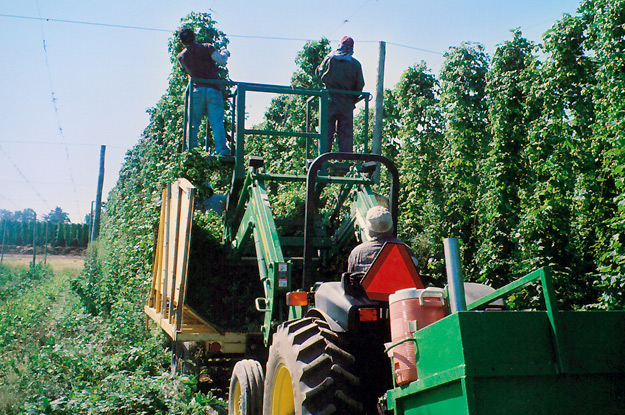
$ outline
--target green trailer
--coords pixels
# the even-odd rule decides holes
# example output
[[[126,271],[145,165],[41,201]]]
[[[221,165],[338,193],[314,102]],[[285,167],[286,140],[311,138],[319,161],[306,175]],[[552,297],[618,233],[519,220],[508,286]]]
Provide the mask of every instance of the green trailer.
[[[625,311],[558,311],[548,268],[542,268],[469,305],[466,311],[460,311],[415,332],[413,338],[417,360],[418,380],[390,390],[387,395],[388,408],[398,415],[468,414],[472,415],[495,414],[625,414]],[[482,311],[491,301],[504,297],[536,280],[540,280],[546,306],[546,311]]]

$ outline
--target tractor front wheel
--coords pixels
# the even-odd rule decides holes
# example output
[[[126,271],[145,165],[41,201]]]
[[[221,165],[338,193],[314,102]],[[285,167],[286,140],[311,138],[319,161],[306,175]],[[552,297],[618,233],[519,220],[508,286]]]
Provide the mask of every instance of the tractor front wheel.
[[[273,337],[273,342],[270,348],[265,381],[263,411],[263,415],[363,414],[364,410],[358,395],[360,380],[354,373],[355,359],[351,354],[341,348],[339,335],[332,331],[325,321],[315,318],[305,318],[286,322],[279,326]]]
[[[258,361],[246,359],[236,363],[234,367],[229,390],[228,415],[262,415],[262,409],[263,387],[264,382],[262,368]]]

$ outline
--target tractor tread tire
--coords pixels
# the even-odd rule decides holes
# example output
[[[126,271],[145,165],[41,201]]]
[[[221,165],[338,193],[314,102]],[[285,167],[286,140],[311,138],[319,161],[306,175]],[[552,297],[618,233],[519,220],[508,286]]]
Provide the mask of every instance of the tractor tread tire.
[[[245,359],[236,363],[234,367],[229,389],[228,412],[230,415],[234,414],[241,415],[262,415],[262,406],[264,379],[262,367],[259,362],[249,359]],[[235,388],[239,387],[240,396],[236,397]]]
[[[272,384],[275,372],[280,365],[286,366],[291,375],[296,415],[320,415],[341,414],[360,415],[364,414],[363,405],[359,402],[360,392],[358,387],[360,380],[355,374],[355,358],[340,346],[342,336],[332,331],[326,321],[316,318],[308,317],[283,323],[276,331],[270,351],[264,390],[264,414],[269,415],[271,411]]]

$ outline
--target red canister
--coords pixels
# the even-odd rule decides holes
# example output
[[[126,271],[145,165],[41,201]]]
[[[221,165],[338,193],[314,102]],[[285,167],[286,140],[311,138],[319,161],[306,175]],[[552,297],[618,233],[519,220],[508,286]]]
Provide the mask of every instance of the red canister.
[[[412,288],[400,290],[389,296],[389,304],[392,345],[402,340],[413,337],[414,332],[444,317],[446,313],[444,289],[432,287],[423,289]],[[415,343],[411,341],[396,346],[388,352],[392,360],[397,384],[402,385],[413,381],[418,378],[416,363]]]

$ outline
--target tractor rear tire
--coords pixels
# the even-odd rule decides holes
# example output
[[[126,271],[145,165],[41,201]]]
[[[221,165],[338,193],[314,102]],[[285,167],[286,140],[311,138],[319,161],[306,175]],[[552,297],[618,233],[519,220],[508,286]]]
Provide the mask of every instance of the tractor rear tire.
[[[364,414],[364,410],[359,398],[360,379],[354,374],[355,358],[339,346],[341,340],[338,334],[332,331],[326,322],[317,318],[305,318],[286,322],[279,326],[273,337],[273,342],[270,348],[264,390],[263,415],[294,415]]]
[[[262,415],[262,410],[263,388],[264,383],[263,372],[260,363],[254,360],[247,359],[237,362],[234,367],[229,389],[228,410],[228,415]]]

